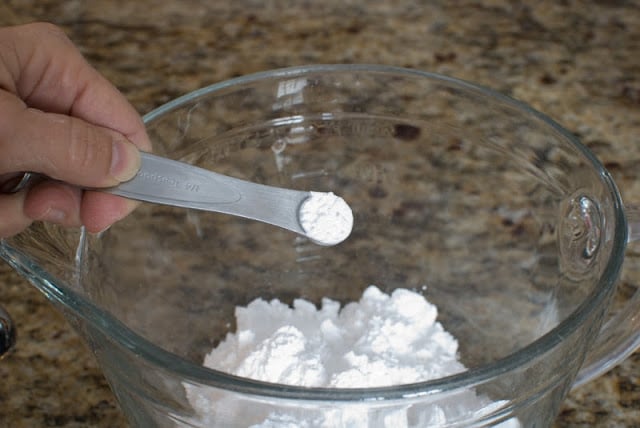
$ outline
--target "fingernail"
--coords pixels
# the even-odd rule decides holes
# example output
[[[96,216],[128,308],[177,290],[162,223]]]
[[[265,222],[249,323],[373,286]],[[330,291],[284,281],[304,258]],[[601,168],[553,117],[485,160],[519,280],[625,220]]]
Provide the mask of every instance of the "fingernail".
[[[112,143],[112,153],[110,169],[111,176],[122,182],[127,181],[134,177],[140,168],[140,154],[138,148],[133,144],[127,141],[119,140],[114,140]]]
[[[65,212],[61,210],[54,208],[50,208],[41,216],[40,220],[58,224],[62,224],[65,220],[67,216]]]

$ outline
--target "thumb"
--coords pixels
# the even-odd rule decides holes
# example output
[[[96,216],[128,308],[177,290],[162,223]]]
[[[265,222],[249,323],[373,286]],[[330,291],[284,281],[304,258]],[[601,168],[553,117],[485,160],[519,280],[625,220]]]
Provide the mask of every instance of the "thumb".
[[[3,155],[0,161],[0,172],[28,171],[42,173],[52,178],[80,186],[93,187],[108,187],[130,179],[135,175],[140,166],[140,157],[138,148],[123,135],[110,129],[94,125],[75,117],[59,114],[43,112],[39,110],[26,107],[19,99],[9,96],[0,99],[0,110],[9,126],[0,126],[5,131],[0,133],[0,146]]]

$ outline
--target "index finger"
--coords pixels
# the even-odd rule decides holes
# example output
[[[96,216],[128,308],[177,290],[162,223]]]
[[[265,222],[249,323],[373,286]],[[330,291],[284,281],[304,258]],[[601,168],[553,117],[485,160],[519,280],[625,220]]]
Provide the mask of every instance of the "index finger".
[[[142,150],[150,150],[151,146],[140,116],[122,94],[105,78],[90,65],[86,61],[61,29],[51,24],[37,23],[0,29],[0,87],[15,94],[29,106],[49,112],[65,114],[80,118],[90,123],[116,131],[124,135]]]

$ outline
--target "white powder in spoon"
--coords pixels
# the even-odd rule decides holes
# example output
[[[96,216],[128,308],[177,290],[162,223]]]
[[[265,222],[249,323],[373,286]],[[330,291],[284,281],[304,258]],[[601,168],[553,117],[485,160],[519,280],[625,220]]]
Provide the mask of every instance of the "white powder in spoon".
[[[348,204],[341,198],[330,192],[309,192],[310,196],[302,203],[298,214],[300,223],[307,236],[316,243],[328,246],[337,244],[343,241],[350,235],[353,225],[353,216],[352,211]]]
[[[231,334],[205,357],[204,366],[240,376],[273,383],[311,387],[348,388],[389,386],[431,380],[461,372],[466,368],[457,360],[458,342],[436,319],[438,309],[416,292],[398,288],[389,296],[371,285],[365,291],[359,302],[349,303],[341,309],[338,302],[325,298],[319,310],[309,301],[297,298],[291,307],[277,300],[256,299],[246,307],[236,307],[237,332]],[[265,402],[240,403],[237,399],[221,397],[219,393],[187,385],[187,397],[204,423],[214,425],[220,413],[241,415],[237,426],[268,427],[338,427],[361,428],[380,427],[397,428],[413,426],[437,426],[472,415],[482,415],[502,406],[503,402],[493,402],[469,389],[458,392],[437,403],[396,406],[374,414],[366,403],[355,403],[351,407],[309,410],[295,407],[286,412]],[[520,427],[516,419],[512,419],[499,425],[503,428]]]

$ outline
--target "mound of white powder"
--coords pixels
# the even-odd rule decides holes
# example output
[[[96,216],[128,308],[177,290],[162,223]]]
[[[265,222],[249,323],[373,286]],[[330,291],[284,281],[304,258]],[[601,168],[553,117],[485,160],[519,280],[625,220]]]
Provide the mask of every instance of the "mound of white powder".
[[[277,300],[255,300],[246,307],[236,307],[237,329],[205,357],[204,366],[240,376],[268,382],[299,386],[345,388],[391,386],[435,379],[464,371],[466,367],[457,360],[458,342],[436,321],[437,308],[417,293],[404,289],[397,289],[389,296],[374,286],[369,286],[359,301],[348,304],[341,309],[338,302],[324,298],[320,309],[306,300],[296,299],[291,307]],[[203,422],[213,427],[223,414],[236,411],[245,420],[237,421],[238,426],[269,427],[342,427],[357,428],[382,427],[437,426],[469,414],[485,414],[503,404],[477,395],[471,390],[463,391],[438,404],[392,407],[376,417],[364,403],[343,409],[307,410],[293,409],[287,413],[268,404],[246,403],[192,386],[186,386],[188,398]],[[520,426],[515,419],[502,424],[503,428]]]

